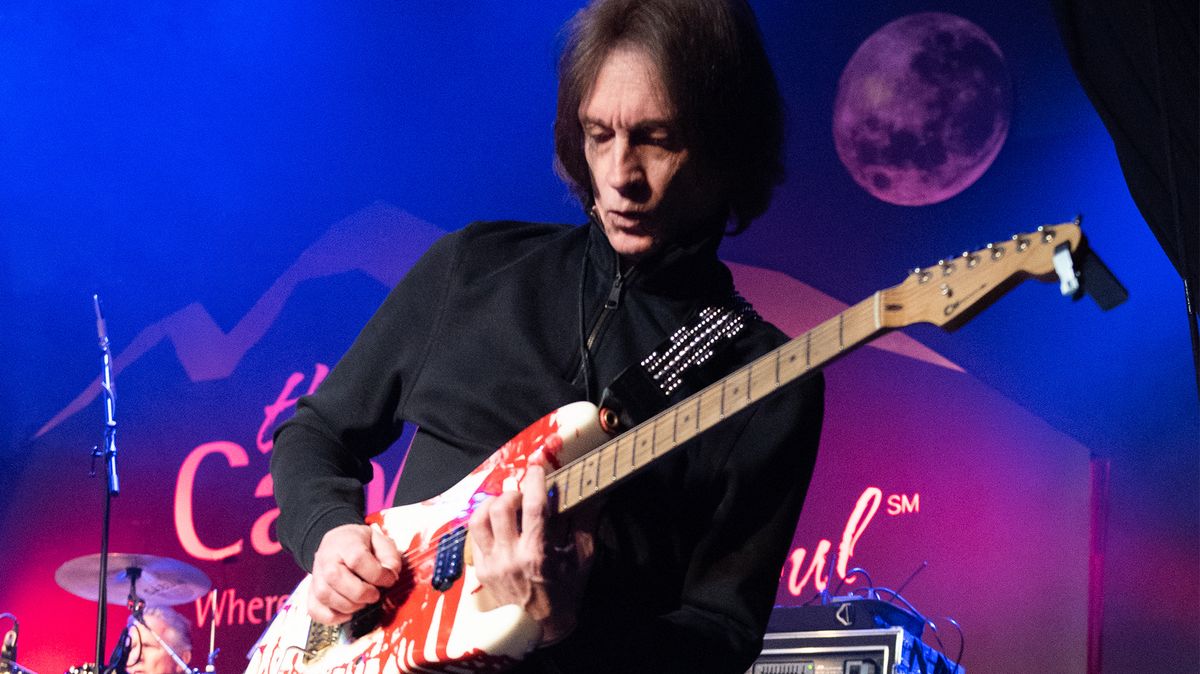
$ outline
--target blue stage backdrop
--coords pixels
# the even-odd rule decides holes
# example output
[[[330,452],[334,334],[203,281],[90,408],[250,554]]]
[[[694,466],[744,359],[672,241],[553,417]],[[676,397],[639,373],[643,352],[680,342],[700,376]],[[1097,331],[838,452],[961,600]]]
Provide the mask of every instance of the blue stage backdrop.
[[[102,484],[87,473],[103,423],[91,293],[103,297],[115,356],[122,493],[114,503],[112,551],[169,556],[196,566],[212,579],[216,593],[178,607],[193,623],[198,666],[215,624],[218,671],[233,672],[302,574],[276,541],[269,459],[272,431],[325,376],[389,289],[436,238],[473,220],[507,218],[580,223],[584,216],[553,173],[551,134],[559,28],[579,6],[575,2],[371,3],[158,3],[139,0],[114,5],[16,2],[0,15],[0,148],[0,271],[5,367],[0,434],[0,608],[21,620],[21,663],[44,674],[92,660],[96,606],[57,587],[54,571],[70,559],[100,551]],[[1037,2],[794,3],[754,1],[788,107],[788,178],[765,217],[720,249],[744,294],[779,327],[797,335],[922,266],[1082,213],[1087,238],[1129,290],[1130,301],[1109,312],[1060,297],[1056,284],[1025,283],[955,334],[920,325],[890,335],[828,367],[828,411],[816,475],[779,581],[778,604],[800,605],[857,565],[891,588],[927,563],[903,594],[938,625],[943,651],[957,653],[960,640],[943,616],[956,618],[967,634],[964,664],[973,671],[1084,672],[1091,634],[1109,671],[1168,671],[1200,659],[1197,406],[1180,281],[1130,199],[1109,139],[1070,70],[1047,5]],[[379,460],[367,497],[372,509],[389,505],[406,438]],[[128,612],[113,606],[107,636],[111,645]]]

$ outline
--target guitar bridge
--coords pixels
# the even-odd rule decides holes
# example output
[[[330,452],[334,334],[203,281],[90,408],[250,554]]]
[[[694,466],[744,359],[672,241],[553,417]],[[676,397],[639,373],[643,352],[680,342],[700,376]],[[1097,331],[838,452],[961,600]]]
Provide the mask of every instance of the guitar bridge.
[[[314,659],[323,651],[336,644],[341,636],[341,630],[339,626],[325,625],[312,620],[309,626],[308,635],[306,641],[304,661],[306,664]]]

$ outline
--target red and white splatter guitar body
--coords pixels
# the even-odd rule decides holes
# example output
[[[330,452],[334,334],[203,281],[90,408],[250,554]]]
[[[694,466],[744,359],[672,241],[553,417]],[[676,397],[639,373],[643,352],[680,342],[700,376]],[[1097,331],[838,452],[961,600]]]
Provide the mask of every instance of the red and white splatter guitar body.
[[[406,561],[399,584],[389,590],[375,611],[338,629],[312,624],[305,603],[309,579],[301,582],[251,653],[246,674],[396,674],[402,672],[498,672],[512,667],[540,641],[540,627],[516,605],[497,606],[475,576],[465,540],[465,527],[475,506],[486,498],[518,489],[530,457],[540,449],[555,470],[547,475],[547,484],[556,494],[551,507],[561,513],[607,490],[678,447],[764,397],[889,330],[924,321],[953,331],[1024,278],[1059,282],[1064,295],[1076,293],[1080,288],[1072,263],[1083,237],[1076,222],[1038,228],[927,268],[917,268],[902,284],[880,291],[647,420],[611,439],[603,430],[598,409],[587,401],[564,406],[525,429],[449,490],[426,502],[384,510],[367,518],[398,543]]]
[[[338,633],[333,644],[316,648],[314,633],[321,629],[308,617],[306,601],[311,575],[300,583],[253,649],[246,674],[394,674],[400,672],[498,672],[512,667],[541,640],[540,626],[516,605],[494,605],[475,577],[473,567],[465,554],[465,527],[476,504],[489,497],[518,489],[530,457],[540,449],[554,469],[608,439],[598,423],[597,407],[585,401],[564,406],[525,429],[449,490],[421,503],[387,509],[369,516],[367,522],[379,525],[398,545],[407,562],[400,582],[385,595],[376,626],[357,638]],[[440,547],[443,566],[458,567],[458,575],[435,586]],[[319,650],[312,658],[309,649]]]

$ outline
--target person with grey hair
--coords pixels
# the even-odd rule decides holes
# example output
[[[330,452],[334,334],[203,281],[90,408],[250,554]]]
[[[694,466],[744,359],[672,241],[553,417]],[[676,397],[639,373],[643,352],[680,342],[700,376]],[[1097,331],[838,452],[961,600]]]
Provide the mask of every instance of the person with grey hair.
[[[128,632],[131,642],[126,671],[130,674],[183,674],[188,670],[179,664],[164,647],[164,643],[185,663],[190,662],[192,653],[191,634],[191,625],[184,616],[169,607],[151,606],[143,609],[142,614],[144,625],[131,616],[129,620]]]
[[[610,385],[708,307],[742,304],[716,251],[724,234],[740,232],[765,211],[783,170],[783,108],[753,12],[744,0],[594,0],[573,19],[560,62],[558,108],[554,129],[557,169],[579,200],[588,222],[580,227],[508,221],[475,223],[441,238],[409,271],[316,392],[299,400],[296,414],[276,431],[272,460],[279,540],[312,575],[305,598],[310,616],[320,624],[340,624],[382,597],[381,591],[425,571],[407,569],[397,546],[380,527],[364,525],[362,486],[372,478],[370,459],[398,439],[406,422],[417,425],[395,493],[396,506],[438,497],[528,424],[576,399],[598,402]],[[551,517],[544,467],[532,459],[517,490],[469,503],[469,553],[476,577],[497,605],[518,605],[540,628],[541,641],[516,672],[744,672],[758,653],[813,467],[823,415],[823,380],[818,374],[730,415],[716,426],[615,487],[598,510],[568,519]],[[745,365],[787,342],[784,334],[749,310],[744,328],[704,365],[702,386]],[[672,403],[698,389],[679,388]]]

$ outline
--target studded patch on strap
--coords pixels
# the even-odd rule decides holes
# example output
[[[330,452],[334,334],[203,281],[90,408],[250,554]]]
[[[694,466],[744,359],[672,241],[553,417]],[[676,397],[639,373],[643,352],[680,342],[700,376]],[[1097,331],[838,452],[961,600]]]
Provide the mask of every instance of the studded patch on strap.
[[[724,306],[712,306],[704,308],[695,320],[676,331],[658,348],[639,363],[645,372],[657,385],[665,396],[675,391],[683,381],[683,374],[692,368],[705,362],[725,344],[738,334],[749,321],[762,320],[748,301],[735,292]]]

